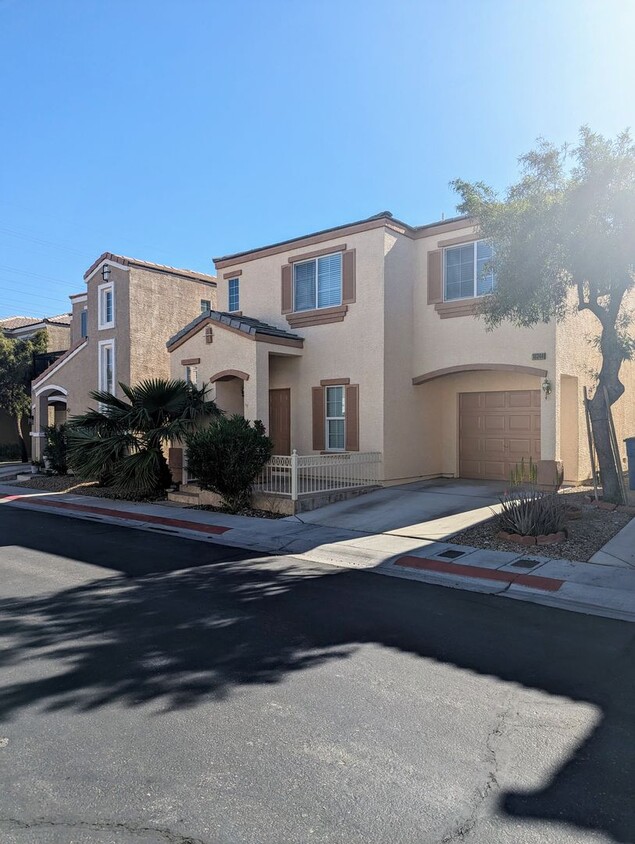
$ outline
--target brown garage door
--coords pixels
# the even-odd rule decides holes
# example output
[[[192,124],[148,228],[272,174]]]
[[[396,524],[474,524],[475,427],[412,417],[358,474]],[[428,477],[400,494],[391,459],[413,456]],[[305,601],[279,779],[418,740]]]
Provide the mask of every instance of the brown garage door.
[[[540,390],[465,393],[460,394],[459,413],[459,468],[461,477],[478,479],[509,480],[512,468],[524,458],[526,463],[531,456],[535,461],[540,459]]]

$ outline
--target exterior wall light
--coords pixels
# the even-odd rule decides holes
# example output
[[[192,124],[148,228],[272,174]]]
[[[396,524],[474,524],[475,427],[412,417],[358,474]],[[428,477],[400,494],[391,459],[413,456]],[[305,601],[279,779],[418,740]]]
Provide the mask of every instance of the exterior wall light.
[[[108,281],[110,274],[111,270],[108,264],[105,264],[102,269],[102,277],[104,281]]]
[[[542,390],[544,394],[545,400],[551,395],[552,391],[552,382],[546,376],[542,383]]]

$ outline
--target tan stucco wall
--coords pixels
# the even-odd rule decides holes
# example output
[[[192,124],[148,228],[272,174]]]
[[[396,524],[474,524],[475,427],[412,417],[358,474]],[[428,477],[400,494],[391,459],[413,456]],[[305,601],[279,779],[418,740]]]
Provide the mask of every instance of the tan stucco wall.
[[[170,361],[165,342],[186,324],[200,314],[200,303],[202,299],[211,300],[214,308],[216,291],[212,285],[170,274],[131,267],[129,275],[129,336],[131,340],[125,351],[130,372],[130,383],[136,383],[149,377],[168,377],[170,370]]]
[[[71,332],[70,344],[73,345],[81,339],[81,314],[84,309],[87,309],[87,301],[73,301],[71,307],[72,311]]]
[[[47,351],[53,352],[56,351],[64,351],[69,348],[70,344],[71,331],[70,326],[54,325],[46,325],[48,338],[47,343]]]

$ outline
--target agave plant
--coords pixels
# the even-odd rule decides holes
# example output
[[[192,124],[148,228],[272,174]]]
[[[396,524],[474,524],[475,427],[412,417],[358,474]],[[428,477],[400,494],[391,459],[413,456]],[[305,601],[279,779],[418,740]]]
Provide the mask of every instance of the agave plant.
[[[134,386],[119,384],[126,398],[122,399],[109,392],[93,391],[90,396],[99,406],[71,419],[67,424],[68,456],[70,466],[78,476],[113,487],[118,494],[126,498],[137,499],[160,496],[171,483],[171,475],[164,452],[169,442],[184,439],[201,421],[222,415],[215,402],[206,398],[206,389],[180,380],[148,379]]]

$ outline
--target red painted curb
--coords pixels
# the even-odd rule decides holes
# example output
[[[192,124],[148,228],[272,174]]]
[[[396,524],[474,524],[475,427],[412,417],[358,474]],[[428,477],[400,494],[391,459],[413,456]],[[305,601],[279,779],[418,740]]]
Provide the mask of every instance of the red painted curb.
[[[0,495],[0,499],[10,502],[20,501],[24,498],[26,503],[33,505],[104,515],[126,520],[176,527],[208,534],[221,534],[231,529],[229,527],[205,524],[183,520],[157,516],[148,514],[134,513],[87,505],[47,500],[40,500],[29,496],[11,495]]]
[[[552,592],[558,591],[565,581],[558,579],[529,574],[520,574],[476,566],[447,562],[433,559],[416,557],[408,555],[397,559],[395,565],[402,567],[428,570],[474,578],[517,584]]]

